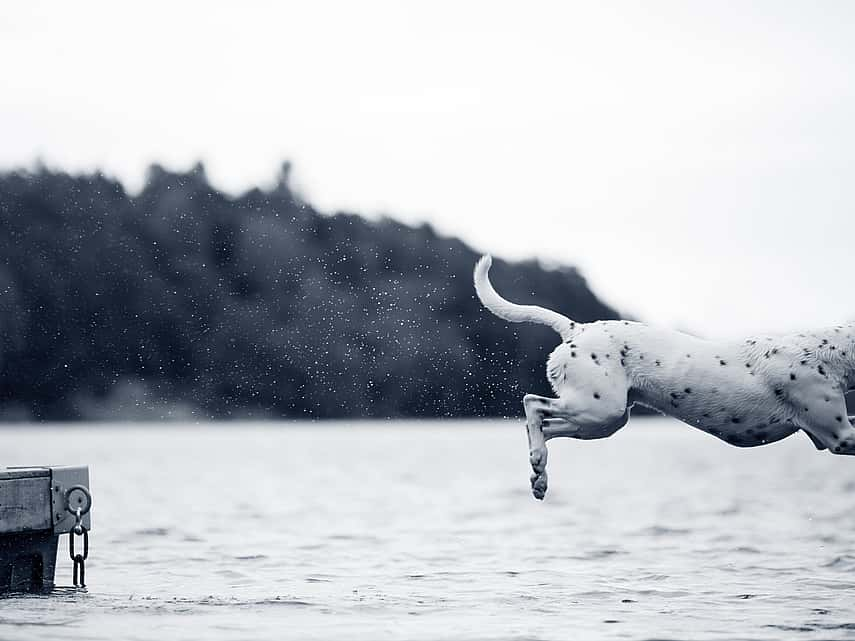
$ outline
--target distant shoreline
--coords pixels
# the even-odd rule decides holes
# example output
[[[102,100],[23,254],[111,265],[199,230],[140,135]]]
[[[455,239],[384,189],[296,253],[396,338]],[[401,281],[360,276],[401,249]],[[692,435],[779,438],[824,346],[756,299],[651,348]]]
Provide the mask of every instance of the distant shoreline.
[[[0,266],[0,419],[60,420],[126,417],[142,420],[210,418],[296,418],[501,416],[517,414],[524,393],[550,393],[542,365],[559,338],[540,326],[510,326],[484,311],[474,296],[471,275],[478,252],[458,239],[440,236],[428,224],[413,228],[389,218],[374,222],[348,212],[324,216],[290,190],[286,163],[276,185],[232,197],[211,186],[201,164],[182,174],[151,166],[144,188],[132,198],[120,183],[101,174],[75,175],[44,169],[0,172],[0,254],[6,258]],[[512,264],[496,259],[493,276],[507,297],[560,310],[581,322],[619,317],[617,312],[600,301],[574,267],[545,268],[535,261]]]

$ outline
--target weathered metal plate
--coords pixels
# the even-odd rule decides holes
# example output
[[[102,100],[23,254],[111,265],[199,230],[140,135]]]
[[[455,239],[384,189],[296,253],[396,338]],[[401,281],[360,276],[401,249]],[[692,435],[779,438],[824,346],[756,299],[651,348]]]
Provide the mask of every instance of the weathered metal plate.
[[[66,492],[71,488],[77,485],[83,486],[89,490],[89,472],[87,466],[60,466],[51,468],[50,491],[52,507],[53,530],[54,534],[69,533],[75,524],[75,516],[67,510]],[[87,512],[83,517],[83,525],[87,530],[91,530],[91,512]],[[75,492],[73,496],[77,500],[82,496],[80,492]],[[72,504],[72,508],[78,507]]]
[[[52,507],[51,503],[50,478],[45,476],[32,477],[0,478],[0,533],[13,533],[46,530],[50,530],[52,526],[51,511]]]

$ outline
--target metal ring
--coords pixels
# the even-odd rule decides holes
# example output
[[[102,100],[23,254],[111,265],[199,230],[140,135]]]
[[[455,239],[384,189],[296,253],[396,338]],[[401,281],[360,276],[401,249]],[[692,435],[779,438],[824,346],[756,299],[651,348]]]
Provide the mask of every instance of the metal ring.
[[[82,485],[74,485],[65,491],[66,509],[74,515],[79,508],[81,515],[85,515],[90,511],[92,504],[92,498],[88,488]],[[85,508],[81,506],[72,509],[70,498],[73,491],[78,491],[82,492],[86,499]]]

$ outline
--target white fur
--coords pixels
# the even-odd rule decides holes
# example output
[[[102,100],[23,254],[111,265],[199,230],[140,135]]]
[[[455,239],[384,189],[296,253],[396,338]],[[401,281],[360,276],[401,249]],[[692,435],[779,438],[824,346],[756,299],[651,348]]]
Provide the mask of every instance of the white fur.
[[[483,305],[497,316],[513,322],[534,322],[549,325],[561,335],[563,342],[549,355],[546,372],[557,399],[528,394],[523,398],[529,439],[534,497],[542,499],[547,489],[547,440],[557,437],[592,439],[608,437],[626,424],[633,403],[647,406],[740,447],[757,446],[783,439],[802,429],[818,449],[826,449],[837,454],[855,454],[855,430],[847,416],[844,395],[855,383],[855,325],[837,326],[810,332],[748,338],[737,342],[708,341],[675,331],[660,329],[631,321],[601,321],[583,324],[541,307],[516,305],[500,297],[489,282],[490,256],[483,256],[475,268],[475,289]]]

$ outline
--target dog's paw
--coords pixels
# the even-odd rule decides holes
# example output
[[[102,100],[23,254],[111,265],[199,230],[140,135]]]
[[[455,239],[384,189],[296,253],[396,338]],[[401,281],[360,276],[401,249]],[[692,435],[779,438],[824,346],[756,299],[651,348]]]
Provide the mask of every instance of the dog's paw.
[[[545,471],[532,474],[530,480],[533,494],[536,499],[543,500],[547,489],[547,475]]]
[[[544,446],[530,450],[530,461],[533,471],[537,474],[543,473],[546,469],[548,453],[547,449]]]

